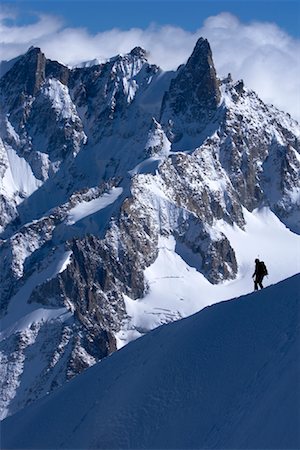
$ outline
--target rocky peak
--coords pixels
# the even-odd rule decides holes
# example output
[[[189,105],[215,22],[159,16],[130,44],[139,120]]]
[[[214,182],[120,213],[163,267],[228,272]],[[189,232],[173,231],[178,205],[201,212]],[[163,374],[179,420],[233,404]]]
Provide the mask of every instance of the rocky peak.
[[[206,124],[212,117],[217,109],[221,96],[219,85],[212,57],[210,45],[206,39],[200,38],[195,47],[192,54],[185,65],[178,67],[177,75],[172,81],[170,87],[163,100],[160,121],[164,124],[172,122],[174,125],[170,133],[171,135],[175,135],[175,141],[180,139],[182,134],[191,132],[193,134],[200,132]],[[197,130],[189,130],[189,124],[197,122]],[[183,130],[182,124],[184,120],[187,125]]]
[[[174,85],[177,84],[186,91],[189,90],[189,97],[195,93],[197,99],[204,107],[208,107],[211,109],[216,109],[220,98],[219,82],[217,78],[212,56],[210,45],[206,39],[200,38],[196,44],[193,52],[185,65],[179,73],[177,78],[174,81]]]
[[[146,60],[147,56],[147,54],[146,50],[139,46],[136,46],[131,50],[130,55],[138,57],[142,59]]]
[[[42,52],[40,48],[35,47],[31,47],[23,56],[20,60],[17,61],[10,71],[6,74],[4,78],[8,77],[14,80],[14,84],[20,88],[21,88],[24,94],[30,95],[34,96],[39,89],[41,85],[45,78],[46,57]]]
[[[41,87],[46,78],[50,76],[57,79],[62,83],[66,85],[68,83],[69,75],[69,69],[63,65],[56,61],[47,60],[41,49],[37,47],[30,47],[26,53],[19,58],[17,60],[10,70],[5,74],[1,80],[1,86],[5,87],[13,86],[13,85],[18,87],[17,95],[35,96]]]
[[[200,38],[197,42],[193,52],[187,62],[185,69],[188,76],[190,76],[196,89],[196,93],[198,100],[214,110],[218,105],[220,98],[219,81],[218,81],[212,57],[212,52],[209,44],[206,39]]]
[[[31,98],[34,97],[39,90],[45,79],[46,58],[39,48],[31,47],[25,54],[18,58],[14,65],[7,71],[0,81],[0,90],[3,103],[3,112],[10,114],[10,121],[17,131],[22,128],[30,109]]]
[[[116,57],[111,59],[110,62],[111,69],[113,73],[117,74],[118,77],[124,77],[128,79],[132,79],[138,75],[144,65],[148,65],[147,57],[147,53],[143,48],[139,47],[134,47],[129,53],[125,54],[121,54]]]

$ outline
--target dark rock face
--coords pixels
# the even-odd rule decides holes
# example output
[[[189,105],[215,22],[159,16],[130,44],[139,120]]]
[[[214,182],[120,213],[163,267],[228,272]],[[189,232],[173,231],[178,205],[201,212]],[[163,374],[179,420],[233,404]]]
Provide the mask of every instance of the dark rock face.
[[[0,80],[0,91],[3,98],[4,106],[4,111],[10,113],[10,120],[16,129],[20,129],[25,124],[29,107],[28,103],[28,99],[37,93],[45,79],[45,74],[46,58],[39,48],[30,48],[28,52],[19,59],[17,61],[14,65]]]
[[[19,60],[9,73],[10,77],[16,77],[14,81],[16,85],[18,85],[22,92],[27,95],[33,96],[37,93],[45,79],[46,58],[39,48],[31,48],[24,56],[21,60]]]
[[[178,73],[175,79],[171,83],[169,91],[165,95],[162,106],[160,122],[167,127],[167,134],[170,139],[175,142],[181,139],[182,135],[185,133],[191,134],[200,133],[216,112],[220,99],[220,94],[219,83],[212,58],[212,53],[208,41],[200,37],[193,52],[186,64],[178,69]]]
[[[70,70],[68,68],[61,64],[56,61],[46,60],[45,73],[45,78],[50,78],[48,77],[54,78],[58,80],[63,84],[67,86],[69,81],[70,74]]]
[[[37,93],[46,79],[46,78],[51,77],[55,78],[64,84],[67,84],[69,76],[69,69],[56,61],[47,60],[40,48],[31,47],[21,58],[19,58],[13,66],[4,76],[0,81],[0,85],[6,98],[16,102],[21,100],[22,96],[29,96],[34,97]],[[11,102],[10,109],[16,109],[16,104]]]
[[[172,104],[175,113],[181,112],[186,113],[195,100],[198,103],[194,106],[199,106],[201,110],[201,114],[206,114],[208,120],[210,115],[215,112],[220,100],[220,96],[219,83],[212,58],[212,53],[208,41],[200,37],[192,54],[185,65],[179,71],[178,75],[172,83],[169,94],[172,98],[172,93],[178,91],[183,92],[179,99],[173,99],[176,101]],[[191,112],[197,112],[194,108]]]
[[[204,272],[211,283],[215,283],[222,280],[231,279],[235,278],[238,269],[236,260],[235,253],[228,240],[223,234],[218,240],[210,240],[207,247],[206,251],[204,253]]]

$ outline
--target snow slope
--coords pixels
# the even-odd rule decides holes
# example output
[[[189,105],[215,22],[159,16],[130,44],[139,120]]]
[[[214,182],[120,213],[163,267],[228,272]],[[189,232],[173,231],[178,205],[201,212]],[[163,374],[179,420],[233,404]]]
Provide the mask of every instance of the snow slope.
[[[296,276],[258,292],[209,307],[190,317],[161,327],[132,343],[96,365],[52,394],[4,421],[2,425],[2,448],[102,448],[153,448],[292,449],[300,448],[299,422],[300,418],[300,370],[298,352],[300,341],[299,329],[300,317],[300,275]]]
[[[269,274],[264,280],[264,286],[268,286],[300,272],[300,235],[291,232],[267,207],[251,212],[243,210],[246,222],[244,231],[236,225],[232,226],[222,221],[217,221],[213,227],[215,233],[221,232],[225,234],[236,254],[238,266],[238,273],[235,279],[216,284],[210,283],[199,271],[200,260],[199,255],[194,253],[181,243],[177,242],[173,236],[160,238],[158,256],[154,263],[144,271],[148,286],[148,292],[142,299],[134,300],[124,295],[127,313],[130,318],[123,326],[117,336],[119,349],[133,339],[160,325],[192,314],[211,304],[248,293],[253,290],[252,276],[254,269],[254,260],[258,257],[266,262]]]
[[[3,183],[0,187],[0,194],[5,194],[12,198],[16,197],[16,202],[19,203],[26,197],[33,193],[42,183],[34,177],[31,167],[24,158],[19,157],[13,148],[7,145],[3,147],[4,156],[6,164],[6,168],[3,179]]]
[[[116,200],[121,194],[123,190],[122,188],[114,188],[108,193],[104,193],[101,197],[88,201],[83,201],[70,210],[66,222],[68,225],[72,225],[84,218],[98,211],[115,202]]]

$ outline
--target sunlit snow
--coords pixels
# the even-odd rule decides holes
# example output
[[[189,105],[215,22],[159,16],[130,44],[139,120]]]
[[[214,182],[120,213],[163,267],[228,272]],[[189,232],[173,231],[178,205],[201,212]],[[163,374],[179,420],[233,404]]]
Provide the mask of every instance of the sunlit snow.
[[[72,225],[84,218],[98,211],[115,202],[120,195],[122,194],[123,190],[120,186],[115,188],[112,188],[109,192],[104,194],[100,197],[89,201],[83,201],[77,205],[69,211],[68,216],[66,220],[67,225]]]
[[[65,270],[70,261],[72,251],[66,251],[62,248],[58,248],[54,254],[50,256],[44,261],[44,265],[40,270],[36,270],[26,281],[17,293],[11,300],[9,304],[7,314],[1,321],[1,327],[0,340],[5,339],[14,332],[24,330],[33,323],[49,320],[67,313],[67,308],[40,308],[40,305],[36,303],[29,303],[27,302],[34,289],[46,281],[52,279],[59,273]]]
[[[126,323],[118,334],[118,346],[121,347],[133,339],[162,324],[193,314],[208,305],[245,294],[253,291],[252,275],[254,270],[254,259],[258,258],[265,261],[269,274],[264,281],[264,285],[268,286],[300,272],[300,236],[293,233],[281,223],[279,219],[267,207],[251,213],[244,209],[246,224],[244,231],[235,225],[231,226],[221,221],[216,222],[214,230],[223,232],[229,240],[235,251],[238,265],[238,273],[236,279],[213,285],[197,269],[197,255],[191,253],[188,255],[183,253],[182,249],[177,250],[174,236],[160,238],[158,256],[155,262],[145,270],[145,275],[149,289],[145,297],[137,300],[124,296],[127,312],[131,319]]]
[[[23,158],[17,155],[16,151],[10,146],[6,145],[5,147],[7,158],[7,167],[4,175],[2,184],[0,188],[0,192],[9,196],[10,197],[16,196],[17,203],[19,203],[26,197],[33,193],[42,183],[41,181],[36,179],[28,162]]]

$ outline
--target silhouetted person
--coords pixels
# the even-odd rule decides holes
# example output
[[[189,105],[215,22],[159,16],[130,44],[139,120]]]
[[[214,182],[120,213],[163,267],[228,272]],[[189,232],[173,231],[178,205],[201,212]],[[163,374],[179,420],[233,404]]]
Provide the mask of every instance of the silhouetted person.
[[[265,275],[268,275],[268,272],[264,262],[259,260],[260,259],[255,259],[255,270],[252,276],[253,279],[254,277],[254,289],[257,290],[258,290],[258,286],[262,289],[263,287],[262,282]]]

